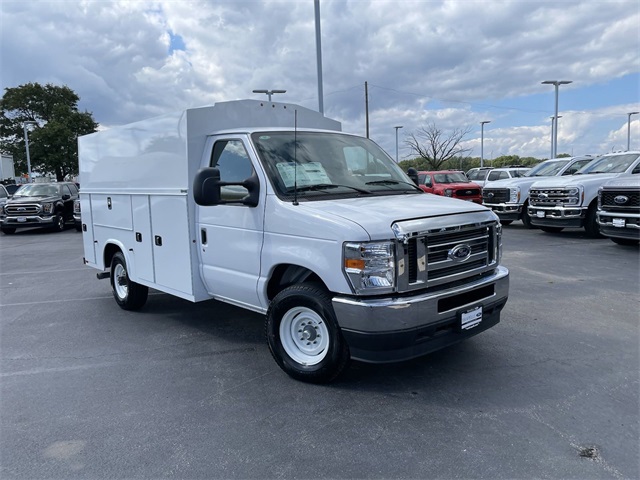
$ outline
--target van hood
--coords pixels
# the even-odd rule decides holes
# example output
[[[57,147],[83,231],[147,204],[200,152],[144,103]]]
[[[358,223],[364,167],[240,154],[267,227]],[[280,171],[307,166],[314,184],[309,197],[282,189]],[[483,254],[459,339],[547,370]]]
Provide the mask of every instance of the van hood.
[[[391,228],[394,223],[409,220],[431,217],[447,216],[466,213],[479,212],[486,213],[491,211],[487,208],[469,201],[455,199],[427,193],[423,194],[386,196],[366,197],[308,202],[301,202],[300,206],[314,213],[314,216],[330,216],[349,221],[361,226],[373,239],[389,238],[392,234]]]

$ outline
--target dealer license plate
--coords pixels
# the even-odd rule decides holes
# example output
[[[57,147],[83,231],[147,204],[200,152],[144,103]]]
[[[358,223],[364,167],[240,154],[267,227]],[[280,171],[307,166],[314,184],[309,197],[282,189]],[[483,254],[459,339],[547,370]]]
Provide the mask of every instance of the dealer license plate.
[[[614,227],[619,227],[624,228],[626,225],[626,221],[625,219],[613,218],[612,223]]]
[[[543,211],[537,211],[536,214],[537,217],[540,218],[544,218],[545,216],[545,212]]]
[[[474,309],[463,313],[462,312],[461,319],[461,327],[464,331],[472,328],[476,326],[481,323],[482,319],[482,307],[478,307]]]
[[[27,220],[27,218],[25,217],[17,217],[17,222],[26,222]]]

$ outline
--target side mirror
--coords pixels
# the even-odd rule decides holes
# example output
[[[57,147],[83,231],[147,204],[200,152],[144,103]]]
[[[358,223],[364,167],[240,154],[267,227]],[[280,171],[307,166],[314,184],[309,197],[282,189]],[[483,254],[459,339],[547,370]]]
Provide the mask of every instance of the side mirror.
[[[412,167],[408,169],[407,174],[412,181],[417,185],[419,185],[418,174],[417,170],[414,168]]]
[[[63,194],[62,196],[62,200],[66,200],[65,201],[70,199],[72,197],[68,194]]]
[[[220,171],[216,168],[206,167],[199,170],[194,179],[193,188],[194,199],[197,205],[206,206],[211,206],[225,204],[240,204],[255,208],[259,202],[259,181],[255,173],[250,177],[242,182],[224,182],[220,181]],[[221,187],[227,186],[240,186],[247,189],[248,194],[242,198],[237,200],[226,200],[222,199]]]

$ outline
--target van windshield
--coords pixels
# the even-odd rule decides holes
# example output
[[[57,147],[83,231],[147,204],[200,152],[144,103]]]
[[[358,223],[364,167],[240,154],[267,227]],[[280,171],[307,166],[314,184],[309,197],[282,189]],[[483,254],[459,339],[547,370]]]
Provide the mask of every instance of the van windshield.
[[[279,196],[289,198],[297,194],[301,199],[306,198],[317,200],[328,195],[353,196],[399,194],[412,193],[421,194],[422,192],[382,149],[369,139],[340,133],[297,131],[283,131],[281,132],[259,132],[252,134],[252,141],[276,191]]]

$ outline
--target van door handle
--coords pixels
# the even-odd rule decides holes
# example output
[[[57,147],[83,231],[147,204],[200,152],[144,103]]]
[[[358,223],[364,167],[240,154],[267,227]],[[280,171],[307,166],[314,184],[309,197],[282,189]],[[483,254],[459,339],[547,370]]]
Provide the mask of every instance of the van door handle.
[[[206,230],[207,229],[203,228],[201,230],[201,243],[202,245],[206,245],[207,243],[207,235]]]

